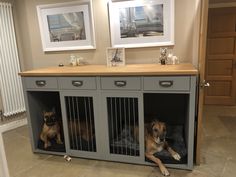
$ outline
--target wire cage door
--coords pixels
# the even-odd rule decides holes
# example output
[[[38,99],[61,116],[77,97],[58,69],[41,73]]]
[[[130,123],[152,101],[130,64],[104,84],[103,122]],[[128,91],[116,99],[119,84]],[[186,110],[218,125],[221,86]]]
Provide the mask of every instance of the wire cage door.
[[[87,151],[96,152],[96,147],[94,119],[93,104],[93,99],[92,97],[72,96],[66,96],[65,99],[67,117],[68,129],[70,145],[70,149],[76,150]]]
[[[140,137],[140,131],[139,125],[140,127],[139,116],[139,102],[138,98],[134,97],[109,97],[111,96],[107,97],[106,98],[107,113],[108,127],[108,132],[109,150],[110,154],[117,155],[121,155],[129,157],[139,157],[140,155],[140,145],[139,141]]]

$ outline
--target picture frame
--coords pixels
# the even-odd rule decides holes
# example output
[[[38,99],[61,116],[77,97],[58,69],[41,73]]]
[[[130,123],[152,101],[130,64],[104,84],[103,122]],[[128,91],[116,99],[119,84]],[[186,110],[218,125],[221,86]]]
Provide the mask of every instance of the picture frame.
[[[125,48],[116,48],[108,47],[106,51],[107,61],[107,66],[111,67],[116,66],[124,66],[125,64]]]
[[[91,49],[95,49],[96,47],[94,28],[93,11],[92,4],[92,0],[81,0],[78,1],[63,3],[40,5],[37,6],[37,12],[41,38],[43,49],[44,52],[51,51],[80,50]]]
[[[135,48],[140,47],[163,46],[168,46],[174,45],[174,0],[154,0],[150,1],[146,0],[141,1],[139,0],[132,0],[128,1],[120,1],[112,2],[112,1],[108,3],[110,28],[111,42],[112,47],[116,47]]]

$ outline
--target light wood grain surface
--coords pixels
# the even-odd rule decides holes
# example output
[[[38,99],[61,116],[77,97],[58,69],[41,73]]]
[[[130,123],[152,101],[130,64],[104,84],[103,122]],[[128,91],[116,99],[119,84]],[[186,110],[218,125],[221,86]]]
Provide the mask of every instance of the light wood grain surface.
[[[105,65],[94,65],[74,66],[53,67],[37,69],[29,71],[25,71],[18,74],[24,77],[25,76],[112,76],[145,75],[196,75],[198,74],[198,70],[194,68],[193,64],[187,63],[182,63],[184,64],[172,65],[148,64],[132,64],[124,66],[114,67],[108,67]]]

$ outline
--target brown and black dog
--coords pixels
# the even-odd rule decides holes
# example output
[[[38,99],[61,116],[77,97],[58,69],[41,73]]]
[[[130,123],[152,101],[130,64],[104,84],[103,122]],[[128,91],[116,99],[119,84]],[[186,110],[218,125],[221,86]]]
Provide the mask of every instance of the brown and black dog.
[[[95,136],[92,130],[93,129],[92,125],[89,124],[91,123],[84,121],[74,120],[70,120],[69,119],[68,124],[69,133],[74,135],[77,136],[81,137],[82,139],[88,142],[93,140]]]
[[[171,155],[174,159],[178,161],[181,159],[180,155],[176,152],[170,147],[169,148],[168,144],[165,139],[166,135],[166,126],[164,122],[161,122],[157,120],[156,120],[151,123],[146,125],[145,126],[145,146],[146,148],[145,157],[154,162],[159,166],[161,173],[165,176],[171,175],[170,174],[163,163],[162,162],[159,158],[154,156],[155,153],[160,152],[164,149],[166,149]]]
[[[40,135],[40,139],[44,142],[44,148],[47,149],[51,144],[50,140],[54,138],[56,138],[57,145],[58,144],[63,144],[62,140],[61,139],[60,128],[59,123],[56,117],[55,109],[51,110],[53,111],[43,111],[43,117],[44,121],[42,130]]]

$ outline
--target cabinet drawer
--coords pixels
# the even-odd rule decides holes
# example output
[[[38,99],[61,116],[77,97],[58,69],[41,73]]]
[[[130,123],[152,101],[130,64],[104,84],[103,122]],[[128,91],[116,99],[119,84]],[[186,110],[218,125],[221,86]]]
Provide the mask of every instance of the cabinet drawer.
[[[25,78],[26,88],[30,88],[45,89],[57,89],[58,86],[57,79],[56,77],[27,77]]]
[[[188,91],[190,88],[190,77],[186,76],[178,76],[176,77],[144,77],[144,90],[171,90],[176,91]]]
[[[59,81],[58,79],[60,89],[94,89],[98,88],[96,86],[96,78],[94,77],[61,77],[60,79],[59,77]]]
[[[101,80],[101,88],[104,89],[109,89],[130,90],[140,90],[141,88],[141,84],[140,77],[102,77]]]

